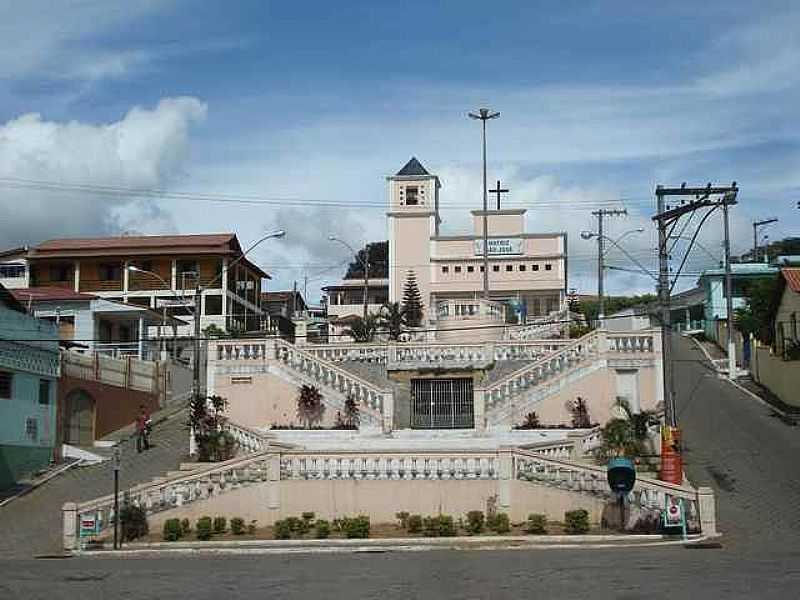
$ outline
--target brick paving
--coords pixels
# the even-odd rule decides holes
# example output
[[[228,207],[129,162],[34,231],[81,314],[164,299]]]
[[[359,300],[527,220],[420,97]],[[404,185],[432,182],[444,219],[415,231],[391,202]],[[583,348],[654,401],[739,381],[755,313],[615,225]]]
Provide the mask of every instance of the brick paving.
[[[21,557],[61,551],[61,506],[68,501],[85,501],[113,492],[113,468],[110,460],[101,464],[85,467],[75,467],[23,496],[0,508],[0,557]],[[139,455],[132,441],[123,443],[120,476],[120,490],[150,480],[171,470],[177,470],[181,462],[187,462],[188,446],[188,433],[185,415],[180,412],[155,425],[152,435],[153,448]]]

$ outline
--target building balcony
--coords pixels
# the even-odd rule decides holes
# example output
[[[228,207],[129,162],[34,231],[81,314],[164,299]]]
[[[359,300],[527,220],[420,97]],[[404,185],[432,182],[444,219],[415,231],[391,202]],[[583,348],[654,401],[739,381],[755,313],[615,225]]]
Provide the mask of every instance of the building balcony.
[[[103,292],[107,291],[116,292],[122,292],[124,287],[122,279],[116,280],[91,280],[81,279],[79,283],[79,291],[88,293],[93,292]]]

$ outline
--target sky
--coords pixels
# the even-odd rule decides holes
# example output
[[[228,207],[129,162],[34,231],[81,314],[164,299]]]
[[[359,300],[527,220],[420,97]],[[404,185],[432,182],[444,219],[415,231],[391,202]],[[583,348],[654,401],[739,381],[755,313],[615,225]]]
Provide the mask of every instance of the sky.
[[[469,209],[481,204],[480,126],[466,112],[485,105],[502,113],[488,128],[489,179],[510,188],[505,206],[526,207],[530,232],[567,231],[570,251],[569,286],[588,293],[596,288],[596,244],[580,239],[580,231],[596,229],[596,208],[626,208],[628,216],[608,218],[606,229],[612,238],[641,227],[644,233],[625,236],[625,249],[648,269],[656,266],[655,185],[739,184],[739,204],[731,210],[733,252],[752,247],[752,221],[776,216],[780,221],[761,230],[771,241],[800,233],[800,69],[800,6],[795,2],[644,2],[588,1],[314,2],[146,0],[122,3],[102,0],[0,2],[0,134],[0,247],[33,244],[52,237],[234,231],[245,247],[274,229],[285,228],[288,236],[256,246],[251,257],[273,275],[269,290],[290,289],[294,281],[316,302],[322,286],[343,276],[348,250],[327,240],[333,234],[355,246],[386,238],[386,179],[414,155],[442,181],[444,233],[464,232],[470,227]],[[719,263],[723,222],[715,214],[704,228],[677,287],[692,286],[696,272]],[[653,281],[643,274],[614,269],[607,274],[607,294],[652,292]],[[607,262],[622,269],[638,269],[626,256],[612,248]]]

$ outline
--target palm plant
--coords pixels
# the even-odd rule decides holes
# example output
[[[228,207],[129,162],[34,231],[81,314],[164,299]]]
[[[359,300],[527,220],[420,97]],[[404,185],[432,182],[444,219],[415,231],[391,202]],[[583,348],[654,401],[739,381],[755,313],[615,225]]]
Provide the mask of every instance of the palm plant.
[[[398,341],[405,328],[406,309],[397,302],[385,303],[382,307],[379,316],[379,321],[380,327],[386,331],[391,341]]]
[[[374,314],[368,314],[366,318],[356,317],[353,321],[351,326],[344,331],[345,335],[352,337],[356,343],[367,343],[372,342],[377,331],[378,321]]]
[[[606,459],[617,457],[635,457],[644,453],[650,426],[659,423],[655,411],[642,411],[635,414],[626,399],[618,398],[617,405],[622,412],[623,416],[609,420],[602,430],[602,444],[599,450],[600,458]]]
[[[322,401],[322,395],[316,387],[307,385],[302,385],[299,389],[297,401],[297,415],[300,420],[304,422],[309,429],[316,423],[321,421],[324,413],[325,407]]]

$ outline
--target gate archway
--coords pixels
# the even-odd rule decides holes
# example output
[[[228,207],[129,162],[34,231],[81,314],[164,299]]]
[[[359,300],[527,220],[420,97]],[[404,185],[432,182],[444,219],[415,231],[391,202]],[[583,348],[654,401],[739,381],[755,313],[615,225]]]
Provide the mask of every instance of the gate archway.
[[[76,445],[91,446],[94,441],[94,426],[95,400],[89,393],[82,389],[77,389],[72,391],[66,396],[64,405],[63,438],[65,443]]]

